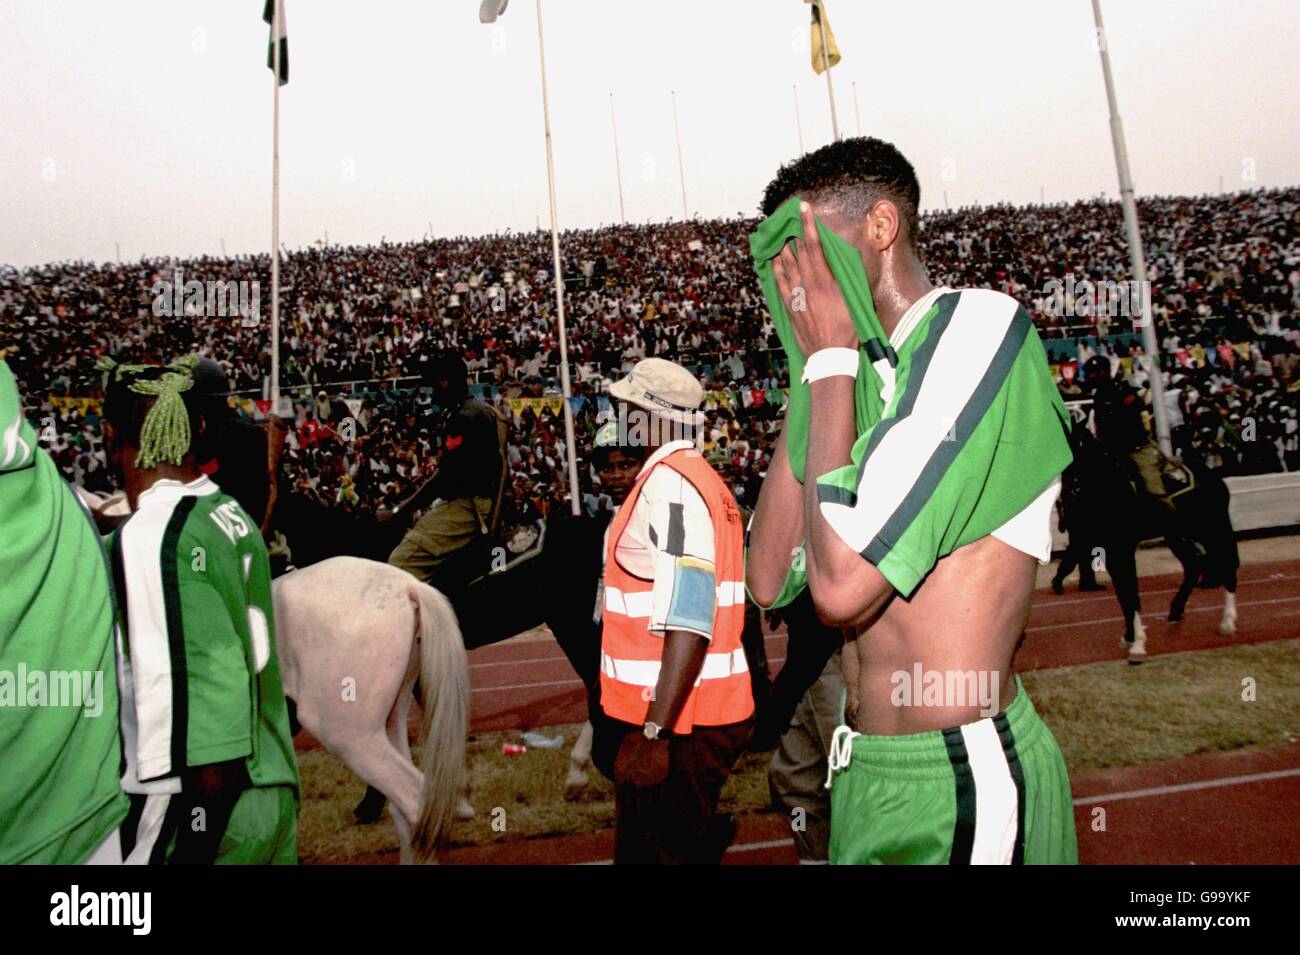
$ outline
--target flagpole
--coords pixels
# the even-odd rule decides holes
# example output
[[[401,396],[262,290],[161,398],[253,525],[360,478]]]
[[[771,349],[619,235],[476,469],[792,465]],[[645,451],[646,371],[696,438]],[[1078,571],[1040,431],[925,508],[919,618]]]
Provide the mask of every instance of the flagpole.
[[[614,94],[610,92],[610,108],[616,171],[620,211],[620,224],[626,224],[624,205],[623,186],[621,176],[621,164],[620,160],[617,129],[614,105]]]
[[[793,84],[792,87],[794,94],[794,108],[800,156],[804,155],[805,151],[802,136],[801,124],[799,106],[797,91],[797,84]]]
[[[1164,455],[1173,456],[1158,344],[1148,291],[1147,276],[1133,187],[1122,126],[1110,64],[1104,25],[1099,0],[1091,0],[1110,116],[1110,123],[1132,271],[1139,289],[1136,321],[1140,326],[1143,344],[1150,363],[1148,381],[1152,402],[1152,412],[1158,444]]]
[[[862,131],[859,109],[858,96],[856,86],[856,81],[852,81],[852,87],[857,134],[861,137]]]
[[[279,175],[280,55],[281,51],[280,30],[281,3],[276,0],[273,4],[272,42],[273,50],[273,68],[272,72],[274,93],[273,128],[272,234],[271,289],[271,355],[270,386],[271,414],[276,415],[280,411],[279,354],[279,208]]]
[[[826,12],[824,2],[816,0],[818,11],[818,26],[821,39],[822,58],[826,79],[834,140],[838,141],[840,136],[834,98],[826,30]]]
[[[571,398],[564,305],[562,262],[559,243],[555,181],[544,48],[541,0],[536,0],[537,22],[547,164],[550,217],[560,355],[560,365],[566,438],[567,458],[572,515],[580,515],[580,506],[574,421]]]
[[[684,166],[682,156],[681,140],[676,101],[675,91],[670,91],[671,93],[679,170],[679,178],[681,189],[684,222],[689,219],[684,178]]]

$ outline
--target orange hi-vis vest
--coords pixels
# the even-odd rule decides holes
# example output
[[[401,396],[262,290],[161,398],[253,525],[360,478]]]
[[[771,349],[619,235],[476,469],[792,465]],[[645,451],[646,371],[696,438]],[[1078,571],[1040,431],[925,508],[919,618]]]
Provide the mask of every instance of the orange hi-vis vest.
[[[734,725],[754,714],[750,677],[741,639],[744,622],[745,589],[742,521],[734,496],[700,454],[691,448],[671,453],[655,466],[670,466],[688,480],[706,503],[714,527],[716,603],[712,637],[698,678],[671,730],[677,734],[689,733],[694,726]],[[650,469],[642,473],[611,523],[606,542],[601,667],[601,705],[610,717],[637,725],[643,724],[659,677],[664,641],[663,635],[649,632],[653,600],[653,581],[629,574],[616,560],[616,548],[632,514]]]

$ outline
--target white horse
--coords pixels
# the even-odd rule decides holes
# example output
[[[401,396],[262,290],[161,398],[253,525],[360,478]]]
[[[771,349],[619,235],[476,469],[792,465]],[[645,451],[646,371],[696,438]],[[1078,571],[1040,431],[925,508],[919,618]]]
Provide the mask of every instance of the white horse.
[[[296,719],[332,753],[389,799],[403,863],[435,861],[437,847],[456,810],[465,777],[465,744],[468,727],[470,683],[466,653],[454,610],[441,593],[394,566],[342,555],[281,576],[273,582],[276,635],[284,692],[296,705]],[[423,693],[420,735],[422,771],[412,763],[408,735],[408,716],[418,675]]]

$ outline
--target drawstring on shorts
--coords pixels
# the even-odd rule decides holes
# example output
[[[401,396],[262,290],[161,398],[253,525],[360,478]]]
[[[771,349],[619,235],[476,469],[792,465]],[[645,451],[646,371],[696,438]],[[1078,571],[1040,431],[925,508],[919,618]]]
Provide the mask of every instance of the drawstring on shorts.
[[[840,725],[835,729],[828,754],[828,773],[824,788],[830,791],[835,773],[848,767],[852,757],[852,749],[853,739],[860,734],[856,732],[846,725]]]

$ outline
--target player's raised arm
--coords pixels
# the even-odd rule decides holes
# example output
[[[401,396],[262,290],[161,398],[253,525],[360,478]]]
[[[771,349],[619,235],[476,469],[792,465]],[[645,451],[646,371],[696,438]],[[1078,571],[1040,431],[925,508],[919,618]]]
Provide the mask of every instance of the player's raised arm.
[[[793,241],[782,250],[774,266],[778,289],[789,304],[792,327],[803,353],[809,357],[804,370],[811,394],[805,477],[817,477],[848,466],[856,437],[854,395],[858,339],[847,304],[824,256],[811,205],[801,204],[804,239]],[[863,556],[849,548],[825,519],[820,504],[817,481],[806,479],[803,491],[803,517],[807,538],[805,559],[809,585],[820,616],[830,624],[857,625],[874,615],[893,592],[888,582]],[[837,364],[840,355],[849,360]]]
[[[803,486],[795,479],[786,448],[787,433],[784,429],[778,439],[749,525],[746,558],[746,583],[751,597],[761,608],[771,608],[779,603],[795,566],[802,568],[804,532],[803,507]]]

